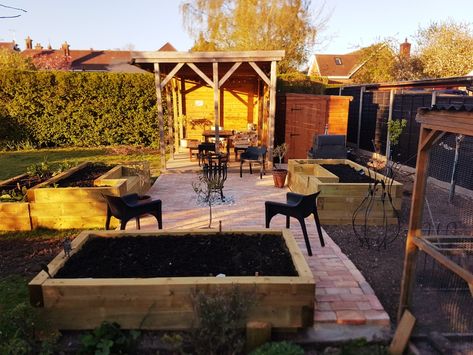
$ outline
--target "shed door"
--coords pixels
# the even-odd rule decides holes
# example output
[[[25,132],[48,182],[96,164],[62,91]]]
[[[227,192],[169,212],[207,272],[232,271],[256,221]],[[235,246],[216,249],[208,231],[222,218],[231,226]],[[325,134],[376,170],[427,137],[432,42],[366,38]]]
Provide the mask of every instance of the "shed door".
[[[288,103],[286,111],[286,133],[285,140],[289,145],[289,149],[287,159],[303,159],[307,158],[307,152],[311,147],[314,134],[323,134],[326,122],[326,100],[306,100],[308,101],[300,102]]]

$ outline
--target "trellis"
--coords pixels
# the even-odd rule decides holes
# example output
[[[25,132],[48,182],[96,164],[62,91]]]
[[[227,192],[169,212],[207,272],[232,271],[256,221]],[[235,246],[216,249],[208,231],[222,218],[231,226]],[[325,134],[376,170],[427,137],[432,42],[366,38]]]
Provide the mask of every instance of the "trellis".
[[[405,310],[409,308],[413,285],[417,255],[419,249],[433,258],[436,262],[457,275],[468,284],[473,296],[473,274],[468,268],[452,259],[449,254],[452,243],[455,243],[455,249],[462,248],[467,245],[469,249],[473,242],[473,236],[463,236],[460,244],[456,242],[460,236],[437,236],[433,239],[422,232],[422,213],[424,205],[431,149],[443,135],[449,133],[473,136],[473,108],[467,108],[463,106],[459,108],[439,109],[434,106],[430,108],[420,108],[417,113],[416,120],[421,124],[416,169],[416,176],[413,188],[412,201],[406,247],[406,253],[404,262],[403,275],[401,283],[401,293],[398,317],[400,319]]]

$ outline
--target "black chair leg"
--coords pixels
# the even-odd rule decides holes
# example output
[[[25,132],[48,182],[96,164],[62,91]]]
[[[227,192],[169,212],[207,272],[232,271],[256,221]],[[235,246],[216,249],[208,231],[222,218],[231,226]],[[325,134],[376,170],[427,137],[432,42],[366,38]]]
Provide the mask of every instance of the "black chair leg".
[[[137,229],[140,230],[141,229],[140,226],[140,217],[138,216],[135,218],[136,220]]]
[[[243,163],[244,162],[240,161],[240,178],[242,178],[242,167]]]
[[[314,214],[313,212],[317,231],[318,233],[320,242],[322,247],[326,246],[325,245],[322,232],[319,218],[318,213],[316,208],[314,212]]]
[[[110,227],[111,213],[110,209],[107,205],[107,213],[105,225],[105,230],[109,230]]]
[[[303,217],[299,218],[298,217],[299,222],[300,222],[303,233],[304,238],[306,246],[308,253],[309,256],[312,256],[312,253],[307,231],[304,219]]]
[[[127,222],[129,221],[127,220],[121,220],[120,226],[120,230],[125,230]]]
[[[290,227],[290,216],[288,215],[286,215],[286,228],[289,229]]]
[[[250,174],[252,174],[252,166],[251,161],[249,164]]]

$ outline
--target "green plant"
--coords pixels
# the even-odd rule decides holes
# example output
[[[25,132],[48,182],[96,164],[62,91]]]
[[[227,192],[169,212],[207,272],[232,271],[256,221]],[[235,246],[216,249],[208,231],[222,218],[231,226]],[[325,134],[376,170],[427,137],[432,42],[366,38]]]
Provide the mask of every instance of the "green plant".
[[[273,157],[278,157],[279,163],[279,169],[281,169],[281,165],[284,157],[287,153],[288,151],[288,146],[286,143],[282,143],[281,145],[276,146],[273,150]]]
[[[135,330],[127,331],[123,331],[118,323],[114,322],[112,323],[104,321],[100,326],[96,328],[91,332],[81,337],[81,343],[80,354],[94,354],[98,355],[115,354],[127,354],[131,353],[135,350],[140,332]]]
[[[247,319],[249,310],[256,304],[256,298],[254,292],[242,292],[239,288],[235,287],[228,291],[220,290],[211,295],[198,291],[192,296],[194,310],[197,316],[197,323],[191,335],[194,349],[197,354],[213,355],[236,354],[240,353],[243,349],[244,345],[244,329]]]
[[[26,168],[28,175],[32,177],[38,177],[42,179],[46,179],[52,176],[51,168],[46,158],[44,158],[42,162],[32,164]]]
[[[251,355],[304,355],[304,350],[299,346],[295,344],[285,341],[280,342],[273,342],[267,343],[256,349],[249,354]]]
[[[17,188],[9,190],[2,190],[1,194],[0,195],[0,202],[22,202],[26,200],[27,188],[24,186],[21,187],[18,183]]]
[[[76,162],[72,161],[64,160],[56,165],[56,167],[52,175],[54,176],[59,174],[76,166],[77,164]]]
[[[399,143],[399,139],[401,134],[403,130],[407,125],[407,121],[406,119],[402,119],[400,120],[392,120],[388,121],[388,131],[391,147],[395,146]]]

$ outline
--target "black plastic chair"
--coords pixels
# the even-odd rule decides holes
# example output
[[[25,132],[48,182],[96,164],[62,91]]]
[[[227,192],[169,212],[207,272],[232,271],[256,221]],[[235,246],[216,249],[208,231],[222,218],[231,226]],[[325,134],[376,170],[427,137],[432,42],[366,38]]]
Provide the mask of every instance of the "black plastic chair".
[[[105,229],[108,230],[110,226],[111,215],[121,221],[120,229],[124,230],[128,221],[133,218],[136,218],[137,228],[140,229],[140,216],[146,214],[152,214],[157,220],[159,229],[162,229],[162,203],[160,199],[154,200],[147,196],[141,196],[137,194],[130,194],[119,197],[115,196],[103,195],[107,203],[107,216],[105,225]]]
[[[198,162],[200,167],[202,163],[203,163],[205,159],[205,155],[209,153],[210,152],[216,152],[216,147],[215,143],[213,143],[205,142],[198,145]]]
[[[244,161],[249,163],[250,174],[252,174],[252,163],[256,163],[260,164],[260,179],[262,179],[262,175],[265,174],[265,158],[267,150],[265,146],[260,147],[262,148],[256,147],[248,147],[245,152],[240,154],[240,177],[242,177],[242,169]]]
[[[320,192],[309,195],[304,195],[288,192],[286,198],[288,202],[284,203],[269,201],[265,201],[265,210],[266,228],[269,228],[270,222],[273,217],[278,214],[282,214],[286,216],[286,228],[290,228],[290,217],[294,217],[300,222],[304,237],[305,242],[309,256],[312,256],[311,248],[304,219],[312,214],[314,215],[316,227],[322,247],[326,246],[325,245],[318,215],[316,203],[317,198]]]

